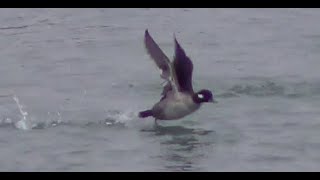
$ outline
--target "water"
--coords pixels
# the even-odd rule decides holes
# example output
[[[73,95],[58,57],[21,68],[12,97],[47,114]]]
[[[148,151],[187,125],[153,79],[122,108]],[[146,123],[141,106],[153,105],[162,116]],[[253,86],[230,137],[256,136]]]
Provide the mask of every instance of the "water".
[[[0,9],[0,52],[1,56],[0,79],[0,171],[319,171],[320,167],[320,109],[320,73],[320,26],[318,22],[320,15],[319,9]],[[136,117],[138,111],[147,109],[160,99],[162,81],[155,66],[144,50],[143,37],[146,28],[169,56],[173,56],[173,32],[194,63],[194,88],[198,90],[204,88],[213,90],[218,104],[205,105],[197,112],[179,121],[171,122],[161,122],[156,127],[152,119],[140,119]]]

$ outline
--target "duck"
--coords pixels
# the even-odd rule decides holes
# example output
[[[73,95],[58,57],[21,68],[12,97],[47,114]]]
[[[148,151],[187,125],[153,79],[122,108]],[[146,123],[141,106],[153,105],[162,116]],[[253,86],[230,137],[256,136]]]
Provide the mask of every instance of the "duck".
[[[155,121],[160,120],[176,120],[184,118],[186,116],[191,114],[196,111],[200,108],[202,104],[207,103],[214,103],[216,102],[213,97],[213,93],[207,89],[203,89],[197,92],[194,92],[192,82],[193,64],[190,58],[186,54],[184,50],[180,45],[176,38],[174,33],[174,42],[175,46],[174,57],[173,61],[170,61],[169,59],[154,40],[149,33],[147,28],[144,35],[144,44],[147,52],[151,58],[156,64],[160,71],[160,77],[165,80],[163,83],[164,84],[163,89],[161,94],[162,96],[159,102],[155,103],[153,107],[150,109],[138,112],[138,116],[141,118],[153,117]]]

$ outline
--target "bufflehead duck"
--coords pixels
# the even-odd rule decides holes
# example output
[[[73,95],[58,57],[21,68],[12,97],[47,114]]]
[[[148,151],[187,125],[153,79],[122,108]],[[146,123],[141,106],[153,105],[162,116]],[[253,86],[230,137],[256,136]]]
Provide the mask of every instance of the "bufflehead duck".
[[[199,109],[202,103],[210,102],[214,102],[212,91],[204,89],[199,91],[195,93],[192,86],[192,78],[193,64],[191,60],[186,55],[184,51],[174,36],[175,48],[175,56],[173,62],[170,61],[150,35],[147,28],[145,34],[144,41],[146,49],[148,53],[157,65],[161,72],[160,77],[164,79],[167,82],[163,88],[161,100],[157,103],[151,109],[144,111],[139,112],[139,118],[145,118],[151,116],[155,118],[155,120],[174,120],[182,118],[194,112]]]

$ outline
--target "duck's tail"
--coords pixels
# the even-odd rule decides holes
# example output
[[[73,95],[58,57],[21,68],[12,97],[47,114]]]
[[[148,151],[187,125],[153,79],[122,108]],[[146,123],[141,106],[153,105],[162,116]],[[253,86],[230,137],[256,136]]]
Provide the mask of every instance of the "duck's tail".
[[[145,110],[147,111],[143,111],[139,112],[139,117],[141,118],[145,118],[151,116],[153,116],[152,110]]]

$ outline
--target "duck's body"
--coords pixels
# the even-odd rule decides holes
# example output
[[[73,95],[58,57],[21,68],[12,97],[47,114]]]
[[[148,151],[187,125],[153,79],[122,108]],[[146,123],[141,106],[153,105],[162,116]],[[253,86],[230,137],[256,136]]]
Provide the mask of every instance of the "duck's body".
[[[161,71],[161,77],[167,81],[167,83],[164,87],[162,94],[163,96],[159,102],[154,105],[152,109],[140,112],[138,116],[143,118],[147,117],[152,116],[156,119],[163,120],[174,120],[182,118],[194,112],[199,109],[202,103],[207,102],[213,102],[213,97],[211,91],[207,90],[202,90],[196,93],[194,93],[192,85],[192,77],[193,65],[190,59],[186,56],[184,51],[179,44],[175,38],[175,57],[172,63],[167,57],[161,50],[146,30],[145,35],[145,41],[146,49]]]
[[[190,114],[199,109],[201,105],[194,102],[191,95],[190,94],[184,93],[175,93],[169,92],[171,93],[168,93],[166,98],[163,99],[159,102],[154,105],[152,109],[153,115],[156,119],[163,120],[173,120],[182,118]]]

